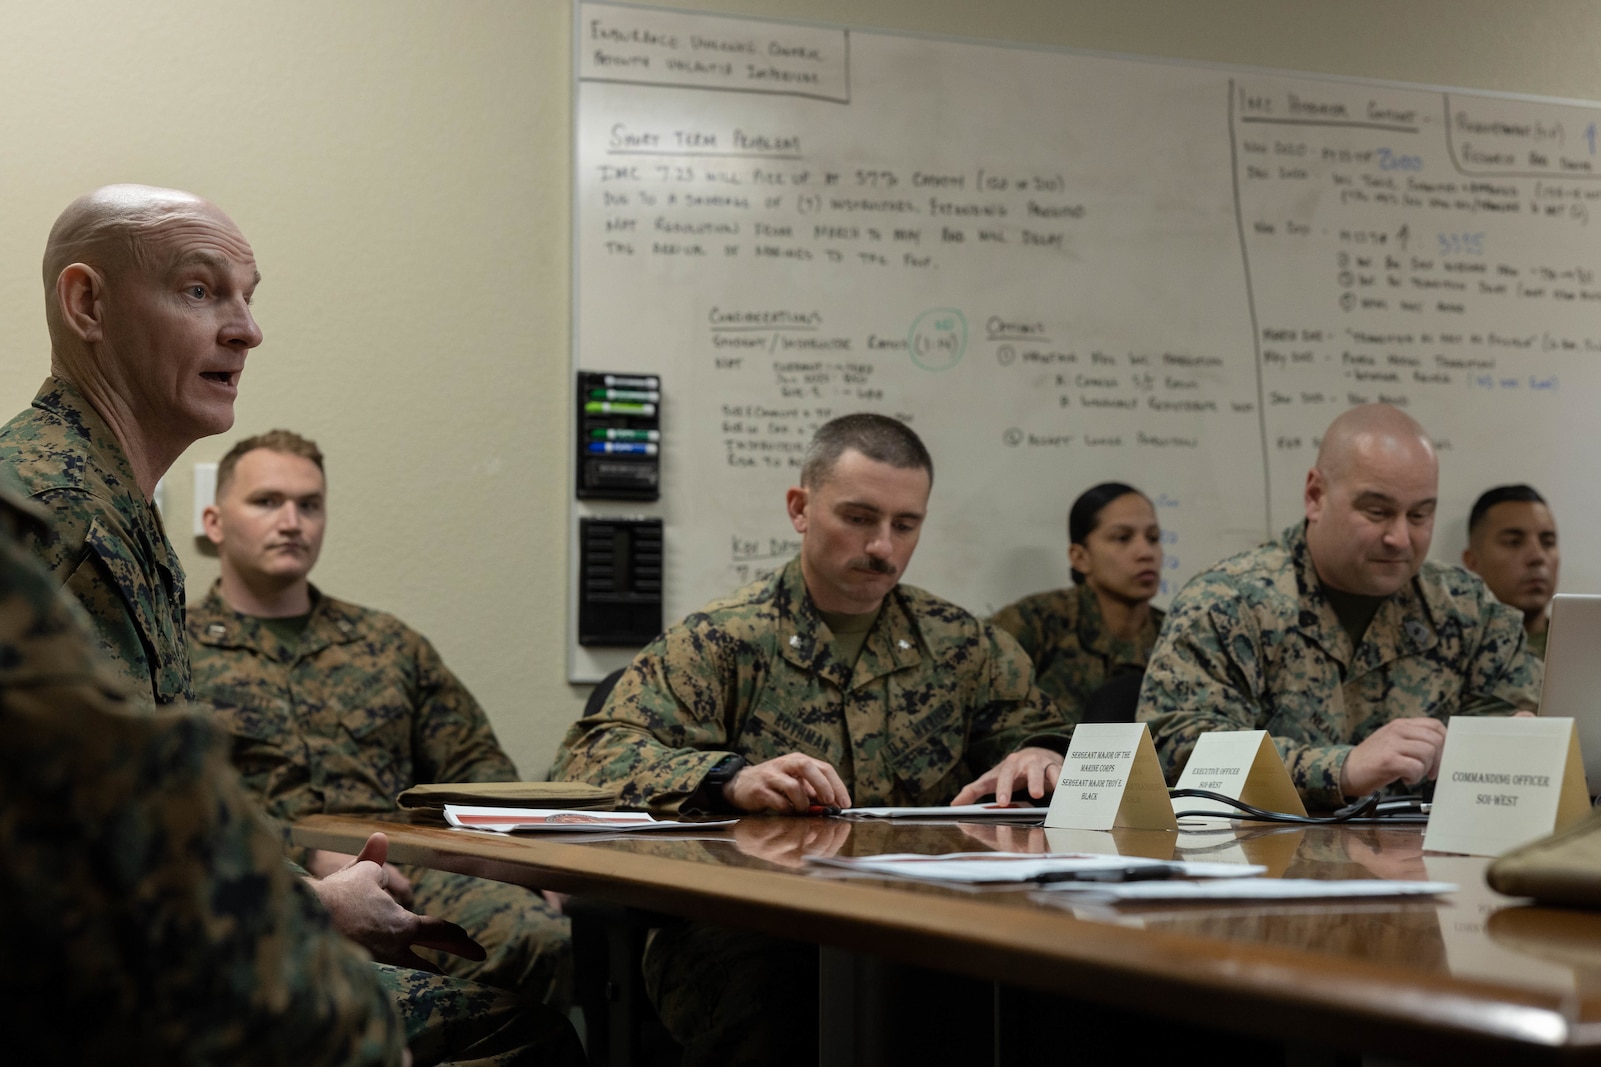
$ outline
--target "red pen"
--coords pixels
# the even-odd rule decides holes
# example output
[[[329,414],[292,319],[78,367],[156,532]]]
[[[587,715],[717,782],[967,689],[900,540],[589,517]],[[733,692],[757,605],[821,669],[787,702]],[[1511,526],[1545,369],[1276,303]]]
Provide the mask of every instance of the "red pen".
[[[842,814],[843,809],[837,806],[829,805],[818,805],[814,804],[810,805],[806,813],[810,816],[838,816]]]

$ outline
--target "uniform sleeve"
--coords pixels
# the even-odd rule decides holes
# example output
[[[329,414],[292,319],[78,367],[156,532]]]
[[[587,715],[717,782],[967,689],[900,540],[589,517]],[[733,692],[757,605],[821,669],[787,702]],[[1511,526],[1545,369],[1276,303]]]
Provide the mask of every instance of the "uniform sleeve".
[[[1481,616],[1484,620],[1482,635],[1467,664],[1461,702],[1456,714],[1491,715],[1537,710],[1543,682],[1543,663],[1530,647],[1520,616],[1516,611],[1486,596]]]
[[[1038,746],[1065,753],[1071,738],[1072,727],[1062,709],[1035,685],[1032,662],[1011,634],[988,623],[981,623],[981,636],[987,651],[987,681],[974,710],[970,735],[971,766],[975,774],[981,774],[1021,747]]]
[[[1228,581],[1202,579],[1183,590],[1172,606],[1152,655],[1142,686],[1137,719],[1147,723],[1170,785],[1178,779],[1199,736],[1206,731],[1267,729],[1271,715],[1266,698],[1267,680],[1264,639],[1251,612],[1239,610],[1239,591]],[[1274,742],[1304,799],[1310,805],[1331,808],[1344,804],[1338,778],[1351,745],[1340,743],[1314,744],[1275,735]]]
[[[25,534],[20,542],[53,579],[56,585],[67,590],[84,610],[90,635],[103,663],[114,669],[129,698],[154,705],[151,667],[133,617],[117,591],[116,581],[102,560],[92,550],[89,543],[91,519],[88,499],[81,494],[65,490],[57,490],[35,498],[35,503],[49,511],[48,526]]]
[[[1035,661],[1044,644],[1044,640],[1036,613],[1030,609],[1028,601],[1018,601],[1000,610],[989,620],[992,625],[1012,636],[1031,661]]]
[[[416,634],[417,683],[414,749],[418,754],[419,783],[440,783],[518,781],[518,770],[499,744],[488,718],[473,696],[445,664],[429,640]]]
[[[551,772],[553,780],[579,780],[619,789],[621,804],[676,812],[697,789],[709,770],[730,753],[731,725],[736,709],[750,707],[755,682],[742,678],[739,666],[741,643],[702,617],[694,617],[667,631],[634,659],[599,712],[581,719],[568,731]]]
[[[229,766],[220,738],[206,721],[189,714],[129,710],[92,663],[79,612],[35,571],[19,572],[7,558],[0,568],[0,720],[8,742],[0,750],[0,936],[8,958],[27,964],[5,969],[0,1005],[11,1053],[21,1062],[115,1062],[129,1057],[156,1062],[351,1064],[399,1063],[404,1035],[367,957],[335,932],[309,890],[290,875],[278,846]],[[67,1027],[39,1027],[40,1018],[68,1018]]]

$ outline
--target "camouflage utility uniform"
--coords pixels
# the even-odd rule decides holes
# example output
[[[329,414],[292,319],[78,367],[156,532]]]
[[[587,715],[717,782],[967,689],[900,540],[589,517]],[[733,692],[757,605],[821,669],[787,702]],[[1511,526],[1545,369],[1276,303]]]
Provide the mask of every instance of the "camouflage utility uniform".
[[[808,595],[798,560],[673,626],[637,656],[600,712],[577,722],[565,739],[551,776],[619,787],[624,804],[670,810],[684,808],[713,766],[732,753],[755,763],[796,751],[832,763],[858,805],[936,805],[949,803],[959,789],[1024,744],[1064,749],[1067,729],[1059,710],[1033,684],[1029,661],[1011,638],[950,603],[903,584],[888,594],[852,670],[834,657],[829,630]],[[817,947],[698,922],[655,930],[643,960],[647,987],[669,1031],[685,1048],[684,1065],[816,1063]],[[716,807],[720,796],[695,800]]]
[[[1107,631],[1096,594],[1087,584],[1036,594],[1005,607],[991,618],[992,624],[1012,634],[1033,660],[1037,686],[1059,705],[1070,722],[1081,722],[1090,696],[1115,676],[1143,670],[1160,631],[1164,614],[1153,607],[1134,641],[1122,641]]]
[[[84,618],[14,539],[18,512],[9,496],[0,497],[0,724],[6,743],[0,747],[0,955],[12,964],[1,971],[0,1026],[9,1059],[21,1063],[399,1063],[402,1042],[394,1011],[365,955],[331,929],[326,912],[282,861],[281,850],[227,763],[221,739],[207,723],[186,713],[132,709],[113,674],[90,650]]]
[[[188,618],[196,692],[233,736],[233,762],[272,817],[286,826],[311,814],[382,814],[395,812],[395,796],[415,784],[518,780],[515,766],[499,745],[485,713],[425,638],[391,615],[330,598],[313,589],[314,608],[297,645],[287,645],[259,620],[231,610],[216,586]],[[449,972],[524,993],[563,1007],[570,997],[569,925],[538,893],[516,885],[408,866],[416,910],[456,922],[490,951],[483,964],[440,953],[431,957]],[[292,857],[304,861],[304,851],[291,849]]]
[[[1493,598],[1478,577],[1460,569],[1425,561],[1418,575],[1381,605],[1355,649],[1323,592],[1307,548],[1304,525],[1288,528],[1280,540],[1233,557],[1192,579],[1174,601],[1149,666],[1141,696],[1139,718],[1148,722],[1170,781],[1177,779],[1199,734],[1212,730],[1266,730],[1271,734],[1305,802],[1325,810],[1344,804],[1339,777],[1349,750],[1391,720],[1407,716],[1504,713],[1536,706],[1542,674],[1538,660],[1525,654],[1521,618]]]
[[[159,515],[140,490],[124,451],[105,421],[69,382],[47,377],[31,406],[0,429],[0,464],[46,514],[47,530],[25,537],[25,543],[59,585],[71,592],[88,613],[97,645],[135,698],[147,697],[159,705],[186,699],[191,689],[184,628],[184,570],[164,531]]]
[[[770,578],[760,579],[669,629],[637,656],[600,712],[573,725],[564,740],[551,776],[619,787],[623,804],[676,811],[696,790],[711,768],[730,753],[758,763],[791,752],[805,753],[834,765],[857,805],[946,804],[966,784],[1021,746],[1040,743],[1062,750],[1066,726],[1060,712],[1033,684],[1029,661],[1009,636],[923,590],[899,584],[888,596],[852,671],[834,658],[829,631],[810,601],[797,559]]]
[[[70,383],[48,377],[31,406],[0,429],[0,466],[43,511],[44,525],[20,531],[21,543],[83,607],[107,682],[149,712],[151,704],[173,704],[192,697],[189,654],[184,625],[184,573],[157,514],[139,490],[125,454],[106,423]],[[542,1056],[562,1056],[573,1036],[561,1017],[527,1009],[522,1001],[501,991],[419,971],[378,966],[377,978],[399,1009],[418,1067],[456,1056],[451,1062],[507,1066]],[[129,844],[128,863],[155,862],[160,848],[179,849],[211,832],[242,835],[241,820],[261,830],[261,813],[234,781],[227,787],[239,798],[235,811],[194,812],[194,832],[179,841],[150,824]],[[220,909],[220,932],[190,930],[171,943],[223,938],[231,923],[251,923],[256,909],[266,907],[271,884],[224,855],[191,851],[184,857],[232,864],[223,871],[238,880],[239,894],[201,903]],[[194,731],[172,726],[153,757],[178,758],[170,746]],[[99,772],[85,765],[55,764],[60,772],[90,783]],[[222,974],[186,974],[199,992],[221,983]],[[220,1000],[201,997],[201,1018],[230,1009]],[[161,781],[183,769],[152,765],[149,772]],[[153,953],[145,963],[184,962],[174,949],[165,957]],[[280,877],[293,878],[276,841]],[[27,745],[11,744],[14,758],[31,759]],[[334,978],[335,960],[313,963]],[[222,820],[223,825],[201,825],[202,814]],[[151,922],[165,921],[158,912],[141,912]],[[196,746],[191,762],[209,759]],[[202,804],[192,792],[182,803]],[[321,995],[339,997],[342,991],[334,987]],[[199,895],[203,885],[180,891]],[[221,1054],[208,1062],[230,1062]]]

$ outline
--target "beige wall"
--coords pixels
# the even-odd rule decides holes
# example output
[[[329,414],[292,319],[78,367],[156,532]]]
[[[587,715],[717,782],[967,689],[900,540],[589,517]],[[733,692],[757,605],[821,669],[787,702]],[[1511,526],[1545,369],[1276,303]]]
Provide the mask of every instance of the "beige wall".
[[[253,241],[265,279],[256,306],[267,340],[248,362],[234,435],[199,443],[168,476],[169,527],[190,571],[191,597],[203,595],[216,570],[189,535],[192,463],[216,458],[233,437],[283,424],[317,438],[330,456],[332,527],[317,581],[339,596],[394,611],[429,635],[490,711],[501,737],[527,776],[540,776],[585,693],[564,683],[570,304],[571,8],[567,0],[214,0],[207,4],[82,0],[68,8],[6,0],[0,46],[0,164],[5,173],[0,219],[0,412],[24,407],[48,367],[37,260],[52,218],[74,195],[107,181],[136,180],[196,190],[226,207]],[[1306,0],[678,0],[681,7],[1601,100],[1601,7],[1578,0]]]

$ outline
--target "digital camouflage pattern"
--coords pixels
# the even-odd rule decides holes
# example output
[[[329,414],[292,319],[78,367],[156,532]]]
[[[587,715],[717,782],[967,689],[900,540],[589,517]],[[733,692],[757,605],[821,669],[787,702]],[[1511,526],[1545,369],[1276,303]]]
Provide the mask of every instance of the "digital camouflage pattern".
[[[1034,686],[1029,662],[1012,638],[950,603],[903,584],[890,592],[851,672],[831,654],[831,635],[806,592],[798,558],[770,578],[760,579],[667,630],[634,659],[601,711],[574,724],[563,741],[551,777],[618,787],[624,805],[677,811],[718,761],[731,752],[755,763],[796,751],[832,763],[858,805],[944,805],[966,784],[1017,748],[1034,743],[1064,751],[1067,726],[1059,709]]]
[[[47,528],[23,541],[60,587],[65,587],[85,609],[99,650],[123,680],[130,695],[162,706],[190,696],[190,668],[184,632],[184,572],[155,508],[143,498],[123,449],[104,420],[69,382],[48,377],[29,408],[0,428],[0,466],[46,515]]]
[[[0,726],[0,905],[0,1026],[9,1060],[21,1063],[230,1064],[395,1064],[401,1060],[401,1028],[366,955],[332,930],[327,914],[283,862],[277,837],[266,828],[229,765],[218,732],[192,714],[135,708],[122,698],[117,678],[91,651],[84,617],[16,542],[17,507],[9,495],[0,498]]]
[[[1529,653],[1543,662],[1545,657],[1549,633],[1549,627],[1537,633],[1526,633],[1527,649]]]
[[[1338,782],[1347,753],[1386,722],[1405,716],[1508,713],[1537,706],[1542,676],[1541,663],[1526,653],[1520,615],[1495,601],[1479,578],[1459,568],[1425,562],[1417,577],[1381,605],[1355,650],[1321,588],[1307,548],[1303,523],[1287,529],[1280,540],[1232,557],[1189,581],[1172,604],[1145,677],[1137,716],[1148,723],[1170,783],[1178,778],[1200,733],[1211,730],[1267,730],[1272,737],[1308,807],[1328,810],[1345,803]]]
[[[402,1006],[408,1045],[417,1067],[448,1064],[452,1067],[582,1067],[586,1060],[582,1046],[569,1020],[550,1008],[527,1002],[508,991],[412,969],[378,965],[376,969],[384,986]]]
[[[1082,722],[1088,697],[1116,675],[1144,669],[1161,627],[1164,614],[1153,606],[1135,641],[1120,640],[1106,630],[1098,599],[1088,584],[1068,588],[1036,594],[1018,601],[996,613],[989,621],[1014,636],[1034,663],[1036,685],[1060,706],[1070,724]]]
[[[288,825],[312,814],[384,814],[396,811],[395,796],[416,784],[518,780],[517,769],[499,745],[486,714],[427,639],[393,616],[313,592],[314,608],[298,643],[289,646],[257,619],[231,610],[216,585],[188,617],[195,690],[233,737],[233,762],[272,818],[279,821],[290,856],[303,862],[306,851],[289,845]],[[481,964],[443,953],[423,952],[449,973],[526,994],[564,1008],[571,997],[570,925],[538,893],[519,886],[444,872],[403,867],[415,890],[414,908],[461,925],[490,952]]]

